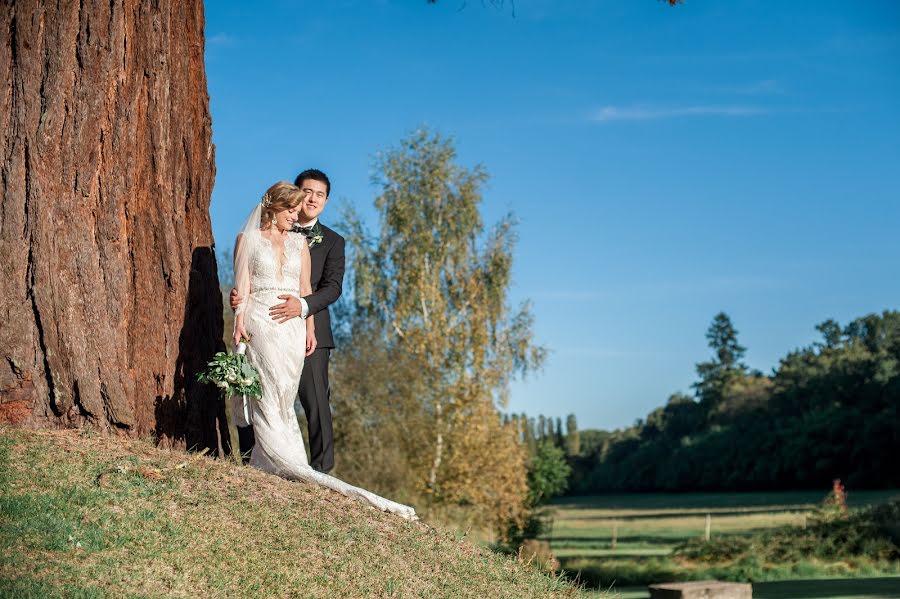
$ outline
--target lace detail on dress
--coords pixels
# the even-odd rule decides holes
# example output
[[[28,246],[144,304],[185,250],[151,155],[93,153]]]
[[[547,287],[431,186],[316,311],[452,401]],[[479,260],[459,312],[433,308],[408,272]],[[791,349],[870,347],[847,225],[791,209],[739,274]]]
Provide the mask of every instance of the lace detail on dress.
[[[301,267],[302,244],[306,241],[302,235],[290,233],[285,239],[282,255],[278,256],[273,243],[263,236],[261,232],[257,232],[255,242],[250,256],[251,284],[251,290],[267,287],[274,287],[285,286],[285,282],[296,283],[299,289],[299,279]]]

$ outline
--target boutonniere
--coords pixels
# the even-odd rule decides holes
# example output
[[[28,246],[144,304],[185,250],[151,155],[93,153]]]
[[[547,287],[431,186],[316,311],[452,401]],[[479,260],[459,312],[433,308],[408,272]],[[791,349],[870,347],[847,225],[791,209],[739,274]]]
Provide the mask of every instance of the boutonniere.
[[[303,235],[307,240],[308,246],[310,249],[316,245],[320,244],[324,239],[324,235],[321,226],[317,221],[312,227],[303,227],[296,223],[293,230]]]
[[[320,244],[324,238],[323,232],[320,225],[317,221],[311,229],[307,236],[308,244],[310,249],[316,245]]]

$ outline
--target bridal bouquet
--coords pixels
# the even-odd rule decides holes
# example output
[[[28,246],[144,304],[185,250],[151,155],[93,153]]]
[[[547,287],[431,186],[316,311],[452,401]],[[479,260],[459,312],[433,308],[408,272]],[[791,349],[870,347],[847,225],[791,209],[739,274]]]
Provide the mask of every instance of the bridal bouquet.
[[[262,394],[259,372],[246,359],[244,353],[246,346],[242,340],[235,353],[217,352],[205,369],[197,374],[196,379],[202,383],[212,383],[220,389],[223,398],[226,402],[225,413],[232,450],[232,458],[238,465],[242,463],[240,452],[233,450],[240,447],[240,442],[237,426],[247,426],[251,424],[251,419],[248,398],[259,398]]]
[[[197,380],[202,383],[212,383],[218,387],[226,398],[232,396],[261,397],[260,377],[258,372],[247,360],[240,348],[237,353],[217,352],[205,369],[197,374]]]

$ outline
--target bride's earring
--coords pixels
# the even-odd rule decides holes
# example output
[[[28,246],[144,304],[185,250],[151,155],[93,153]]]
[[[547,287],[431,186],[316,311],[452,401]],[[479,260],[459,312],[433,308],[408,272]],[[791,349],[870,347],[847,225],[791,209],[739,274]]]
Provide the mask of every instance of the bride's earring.
[[[277,223],[277,219],[273,218],[271,221],[271,223],[274,227]]]

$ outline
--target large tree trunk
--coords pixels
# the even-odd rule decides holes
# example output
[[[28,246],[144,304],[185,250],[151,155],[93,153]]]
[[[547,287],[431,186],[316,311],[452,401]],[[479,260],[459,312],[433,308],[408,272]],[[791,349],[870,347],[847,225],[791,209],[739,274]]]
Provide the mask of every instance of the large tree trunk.
[[[90,425],[137,435],[155,434],[164,444],[214,447],[221,405],[212,392],[194,384],[193,374],[222,343],[221,305],[208,207],[214,178],[214,151],[204,66],[204,20],[201,0],[0,0],[0,69],[6,81],[0,108],[2,211],[0,215],[0,273],[0,422],[46,427]]]

